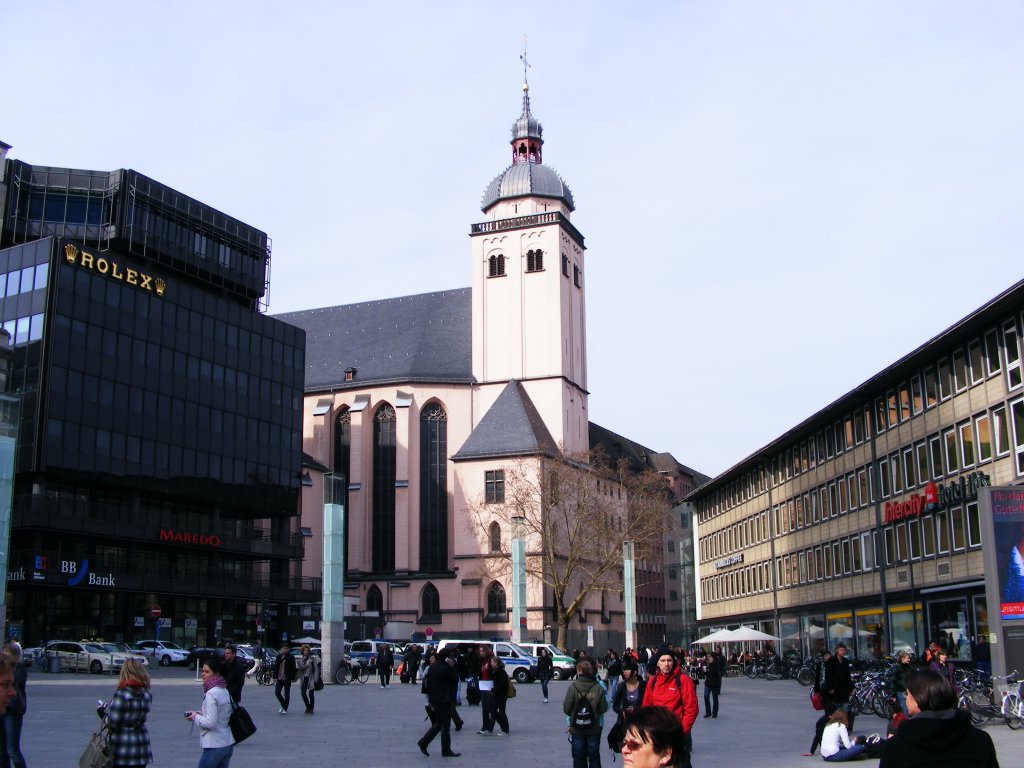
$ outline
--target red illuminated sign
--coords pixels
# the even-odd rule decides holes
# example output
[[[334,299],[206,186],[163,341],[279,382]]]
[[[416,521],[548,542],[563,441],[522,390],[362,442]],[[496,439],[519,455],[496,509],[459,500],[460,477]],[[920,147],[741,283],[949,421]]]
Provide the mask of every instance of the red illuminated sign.
[[[177,531],[170,529],[160,529],[159,540],[162,542],[196,546],[203,546],[217,548],[221,547],[221,539],[217,534],[211,535]]]

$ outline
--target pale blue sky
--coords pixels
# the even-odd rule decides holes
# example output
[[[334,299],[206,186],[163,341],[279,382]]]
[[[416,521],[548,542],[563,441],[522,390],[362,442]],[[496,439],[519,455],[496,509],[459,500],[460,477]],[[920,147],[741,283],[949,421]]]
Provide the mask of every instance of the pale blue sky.
[[[545,127],[544,159],[571,185],[578,207],[572,221],[586,236],[591,419],[711,475],[732,465],[1024,277],[1024,106],[1024,2],[526,2],[509,5],[473,2],[70,2],[7,0],[0,18],[4,34],[0,139],[14,146],[10,156],[32,163],[97,169],[134,168],[268,232],[274,241],[269,311],[275,313],[470,285],[469,224],[482,220],[478,204],[487,183],[509,163],[509,127],[520,111],[522,37],[528,34],[532,109]]]

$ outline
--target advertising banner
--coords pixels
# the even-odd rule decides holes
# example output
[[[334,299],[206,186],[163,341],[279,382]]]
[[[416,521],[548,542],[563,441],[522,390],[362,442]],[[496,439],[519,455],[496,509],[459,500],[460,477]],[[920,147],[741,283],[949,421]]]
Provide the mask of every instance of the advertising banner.
[[[992,517],[999,592],[1000,617],[1004,621],[1024,621],[1024,488],[1007,488],[991,490]]]

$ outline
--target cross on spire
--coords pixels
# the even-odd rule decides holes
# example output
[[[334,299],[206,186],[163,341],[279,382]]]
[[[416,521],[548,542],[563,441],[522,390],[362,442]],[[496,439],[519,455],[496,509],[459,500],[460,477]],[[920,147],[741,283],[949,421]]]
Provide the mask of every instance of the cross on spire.
[[[527,38],[524,34],[524,52],[519,57],[523,63],[524,69],[524,90],[528,90],[528,83],[527,70],[530,66],[526,56]]]

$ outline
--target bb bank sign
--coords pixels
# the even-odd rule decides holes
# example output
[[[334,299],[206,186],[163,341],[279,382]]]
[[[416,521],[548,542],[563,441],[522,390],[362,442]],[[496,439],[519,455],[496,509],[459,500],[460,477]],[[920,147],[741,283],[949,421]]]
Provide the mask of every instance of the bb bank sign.
[[[888,523],[932,513],[941,509],[945,509],[961,503],[976,500],[978,496],[978,488],[991,486],[990,476],[977,470],[966,477],[962,476],[949,484],[937,484],[931,481],[924,487],[924,493],[912,496],[907,500],[886,502],[884,506],[884,522]]]
[[[7,572],[7,582],[44,582],[59,585],[63,584],[69,587],[101,587],[116,588],[116,576],[111,573],[102,574],[89,570],[89,559],[75,560],[59,559],[48,563],[48,557],[44,555],[35,556],[33,566],[30,570],[22,566]]]

